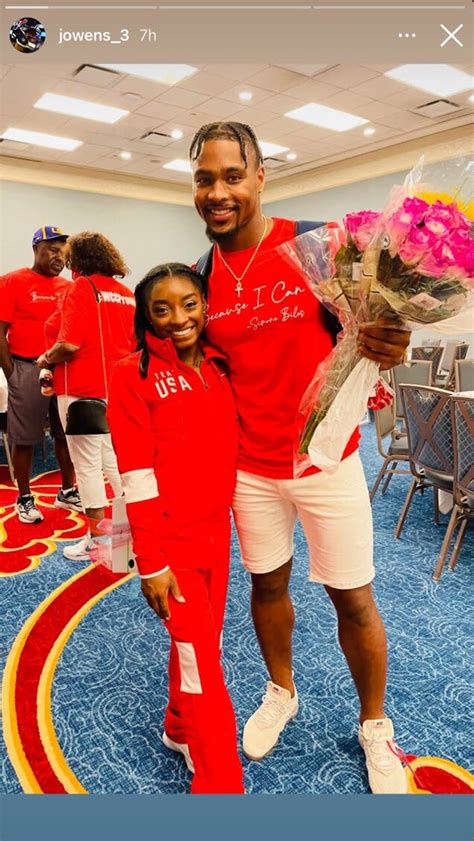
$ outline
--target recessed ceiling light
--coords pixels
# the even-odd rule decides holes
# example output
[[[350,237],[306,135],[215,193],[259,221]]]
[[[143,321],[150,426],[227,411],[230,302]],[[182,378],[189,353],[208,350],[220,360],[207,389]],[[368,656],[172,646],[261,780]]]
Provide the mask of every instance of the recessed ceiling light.
[[[286,159],[289,161],[293,161],[297,159],[297,154],[293,152],[289,152],[286,156]]]
[[[453,95],[472,88],[474,80],[472,76],[449,65],[441,64],[405,64],[388,71],[383,75],[403,83],[435,95],[442,96]]]
[[[183,136],[183,131],[179,129],[173,129],[170,134],[170,135],[173,139],[178,140],[182,138]]]
[[[191,165],[189,161],[184,159],[175,159],[163,165],[163,168],[186,173],[191,173]]]
[[[249,91],[243,91],[239,93],[239,99],[242,101],[251,101],[253,97],[253,93]]]
[[[130,113],[128,110],[112,107],[95,102],[80,99],[72,97],[46,93],[34,104],[35,108],[39,109],[110,124],[114,123]]]
[[[162,83],[168,85],[173,85],[192,75],[197,72],[198,68],[184,64],[102,64],[98,66],[126,74]]]
[[[369,136],[371,136],[375,134],[375,128],[373,127],[368,127],[363,130],[363,134],[368,137]]]
[[[474,103],[474,94],[472,94],[468,97],[468,101],[472,103]]]
[[[301,107],[286,113],[285,116],[298,121],[340,132],[346,131],[359,126],[366,124],[368,120],[346,112],[315,103],[309,103]]]
[[[9,128],[0,136],[4,139],[40,146],[47,148],[56,149],[64,151],[73,151],[82,145],[82,141],[70,138],[57,136],[39,132],[13,128]]]
[[[266,157],[270,157],[273,155],[289,151],[287,147],[269,142],[259,141],[259,144],[264,158]]]
[[[120,158],[126,161],[131,160],[132,156],[132,154],[128,151],[121,151],[120,154]]]

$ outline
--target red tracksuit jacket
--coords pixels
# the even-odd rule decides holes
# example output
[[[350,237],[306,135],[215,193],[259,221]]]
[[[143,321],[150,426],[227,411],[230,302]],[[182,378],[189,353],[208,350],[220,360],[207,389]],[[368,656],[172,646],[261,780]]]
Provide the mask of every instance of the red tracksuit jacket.
[[[237,416],[230,384],[223,368],[224,356],[212,347],[203,346],[204,358],[201,368],[204,384],[195,370],[180,361],[172,342],[149,335],[147,342],[150,354],[148,376],[144,380],[139,373],[140,351],[128,356],[115,366],[110,387],[107,413],[114,446],[122,479],[138,568],[141,575],[151,575],[169,564],[171,568],[208,568],[228,558],[222,558],[220,534],[228,532],[229,514],[236,477],[238,438]]]

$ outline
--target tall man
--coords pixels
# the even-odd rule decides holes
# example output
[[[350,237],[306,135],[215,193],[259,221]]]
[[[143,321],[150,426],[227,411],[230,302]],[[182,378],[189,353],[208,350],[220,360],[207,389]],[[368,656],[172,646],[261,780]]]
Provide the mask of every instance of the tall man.
[[[30,482],[34,444],[42,439],[44,423],[49,410],[51,433],[55,442],[55,450],[62,477],[62,486],[55,501],[55,506],[78,511],[82,510],[80,499],[74,484],[74,471],[58,414],[56,398],[42,397],[35,362],[45,348],[44,324],[61,301],[69,285],[69,281],[59,275],[64,268],[67,236],[59,227],[43,226],[33,236],[34,263],[32,268],[22,268],[4,275],[0,280],[0,362],[8,382],[8,435],[13,445],[12,459],[19,492],[15,508],[21,523],[33,524],[43,520],[43,514],[37,507],[30,489]]]
[[[271,751],[288,721],[298,713],[298,696],[292,673],[292,631],[295,617],[288,591],[292,562],[294,525],[298,516],[306,534],[310,556],[310,580],[322,583],[336,610],[340,643],[353,677],[361,705],[358,739],[365,752],[371,790],[376,793],[403,793],[406,789],[405,775],[394,746],[392,721],[385,716],[386,648],[385,631],[369,585],[373,577],[371,511],[365,479],[357,450],[358,432],[353,433],[339,467],[332,476],[312,468],[301,478],[293,479],[293,448],[297,408],[319,362],[332,350],[332,339],[319,304],[299,275],[276,254],[275,247],[295,236],[295,222],[283,219],[267,219],[261,212],[260,195],[266,182],[261,152],[252,128],[238,123],[213,123],[199,129],[191,145],[194,203],[214,244],[209,279],[207,336],[227,354],[241,425],[239,471],[233,509],[244,563],[252,578],[252,614],[259,643],[271,678],[263,702],[244,727],[243,745],[246,755],[258,761]],[[402,360],[409,338],[407,332],[374,322],[360,328],[359,341],[361,353],[389,368]]]

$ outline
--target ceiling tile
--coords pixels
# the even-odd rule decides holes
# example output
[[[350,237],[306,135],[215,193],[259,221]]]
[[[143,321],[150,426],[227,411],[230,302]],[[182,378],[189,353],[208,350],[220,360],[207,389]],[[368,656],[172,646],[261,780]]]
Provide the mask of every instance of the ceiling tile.
[[[291,87],[288,91],[289,96],[299,99],[304,103],[311,102],[319,102],[328,97],[340,93],[340,88],[321,81],[319,81],[319,76],[312,80],[307,80]]]
[[[241,109],[239,113],[238,121],[242,122],[249,125],[255,129],[262,124],[275,119],[275,113],[263,109],[263,108],[249,106]]]
[[[120,79],[120,75],[115,72],[108,69],[94,66],[89,64],[84,64],[74,75],[74,79],[77,83],[92,85],[95,87],[107,88],[116,84]]]
[[[219,98],[234,102],[238,106],[242,107],[247,105],[255,107],[258,103],[268,99],[274,95],[274,91],[270,91],[247,84],[243,83],[226,89],[220,93]],[[247,103],[243,102],[239,99],[239,94],[243,91],[248,91],[253,95],[251,100]]]
[[[270,66],[265,69],[248,78],[253,85],[278,92],[282,92],[287,90],[298,83],[302,82],[303,78],[301,75],[275,66]]]
[[[124,93],[135,93],[147,99],[153,99],[170,89],[170,86],[162,84],[158,82],[129,75],[119,77],[119,82],[114,86],[114,90]]]
[[[386,103],[400,109],[417,107],[439,98],[435,95],[406,86],[403,86],[403,89],[385,98]]]
[[[228,88],[228,79],[219,75],[204,71],[201,71],[184,80],[181,85],[187,89],[199,93],[207,94],[208,97],[220,94]],[[179,89],[180,85],[176,87]]]
[[[323,104],[329,107],[355,114],[355,115],[365,117],[365,108],[371,105],[374,101],[369,98],[356,93],[354,91],[345,90],[323,100]]]
[[[354,87],[380,75],[376,69],[355,65],[345,65],[341,64],[326,71],[318,75],[318,81],[328,83],[345,89]]]
[[[67,162],[73,165],[83,165],[90,164],[103,157],[110,154],[110,148],[104,147],[97,144],[88,144],[82,146],[70,153],[61,153],[60,160],[63,162]]]
[[[182,109],[176,106],[165,103],[160,100],[152,100],[145,105],[137,109],[134,113],[143,116],[148,116],[154,119],[164,121],[178,117],[183,113]]]
[[[157,101],[166,103],[181,108],[190,109],[194,108],[203,103],[208,99],[207,95],[188,90],[174,85],[172,88],[168,89],[166,93],[160,95]]]
[[[265,110],[274,112],[276,115],[281,116],[290,111],[300,107],[305,103],[304,99],[294,97],[290,95],[288,96],[280,94],[271,96],[265,100],[264,106]]]
[[[269,67],[269,65],[265,63],[210,63],[205,65],[205,69],[210,72],[219,74],[226,78],[237,81],[247,79]]]
[[[205,102],[201,103],[199,107],[199,111],[216,119],[226,119],[235,114],[236,112],[236,104],[222,99],[210,99]]]
[[[378,121],[382,125],[392,127],[396,129],[408,131],[428,127],[429,124],[433,125],[433,121],[430,118],[421,116],[404,111],[401,111],[394,114],[386,114],[381,116]]]
[[[383,75],[378,75],[380,76],[353,87],[354,92],[373,99],[385,99],[392,95],[399,93],[402,84]]]
[[[276,66],[305,76],[312,77],[328,68],[327,64],[291,64],[278,63]]]

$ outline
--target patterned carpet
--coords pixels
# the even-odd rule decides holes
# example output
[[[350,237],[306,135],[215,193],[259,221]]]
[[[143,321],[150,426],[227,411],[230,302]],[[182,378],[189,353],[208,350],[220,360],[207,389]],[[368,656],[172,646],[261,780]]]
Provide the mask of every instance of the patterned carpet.
[[[14,498],[5,471],[0,475],[0,517],[3,521],[5,551],[0,552],[1,664],[8,660],[3,686],[4,741],[1,745],[1,791],[87,791],[91,793],[185,793],[190,785],[185,763],[166,750],[159,739],[166,695],[167,635],[141,596],[138,579],[131,577],[114,578],[85,564],[72,564],[62,558],[61,542],[82,531],[77,521],[48,508],[51,540],[28,527],[12,536],[14,521],[8,516]],[[386,623],[390,647],[387,711],[395,721],[397,741],[408,754],[420,757],[441,757],[467,769],[473,765],[473,738],[469,712],[472,707],[472,607],[474,535],[468,531],[457,567],[435,584],[430,575],[445,530],[432,522],[430,493],[415,499],[400,541],[394,540],[393,529],[408,485],[407,477],[395,477],[385,498],[378,495],[374,503],[377,575],[374,586],[379,607]],[[357,704],[351,679],[337,644],[334,613],[322,588],[306,581],[307,557],[304,538],[297,532],[292,592],[298,618],[294,643],[295,676],[301,700],[301,714],[287,727],[277,751],[260,763],[243,760],[248,793],[358,793],[368,791],[363,760],[356,738]],[[241,728],[263,693],[266,677],[249,616],[249,582],[239,563],[238,548],[234,541],[224,648],[225,671]],[[372,427],[363,427],[362,456],[370,485],[380,465]],[[37,480],[53,503],[55,476]],[[438,763],[438,777],[450,776],[450,763]],[[28,544],[18,553],[8,551],[13,539]],[[24,559],[13,569],[14,554]],[[458,790],[468,790],[465,775]]]

